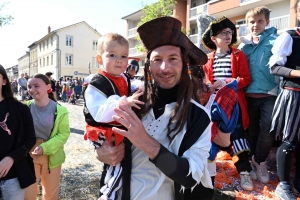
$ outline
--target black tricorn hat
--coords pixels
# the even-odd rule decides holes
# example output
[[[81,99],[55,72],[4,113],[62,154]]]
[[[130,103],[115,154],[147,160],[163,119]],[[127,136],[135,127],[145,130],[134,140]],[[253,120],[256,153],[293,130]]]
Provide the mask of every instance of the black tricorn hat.
[[[233,30],[232,40],[229,46],[231,46],[237,42],[237,36],[236,29],[235,25],[226,17],[224,16],[218,20],[214,21],[211,22],[209,26],[203,34],[202,37],[202,42],[205,47],[211,50],[216,50],[216,46],[214,42],[211,40],[211,36],[215,36],[221,31],[224,29],[229,28],[232,30]]]
[[[137,29],[137,31],[143,44],[147,51],[148,55],[153,50],[161,46],[167,45],[171,45],[181,47],[185,49],[188,53],[189,61],[191,65],[202,65],[206,64],[207,60],[207,55],[190,41],[190,40],[185,34],[181,32],[182,23],[179,20],[172,17],[160,17],[145,23]]]

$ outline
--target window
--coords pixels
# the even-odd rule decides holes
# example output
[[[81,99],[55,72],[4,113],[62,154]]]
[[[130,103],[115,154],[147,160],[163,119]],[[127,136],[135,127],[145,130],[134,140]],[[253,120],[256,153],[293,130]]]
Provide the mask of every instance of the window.
[[[192,8],[197,6],[196,2],[193,2],[192,4]]]
[[[47,66],[49,66],[49,57],[47,55]]]
[[[45,48],[45,42],[43,42],[43,51]]]
[[[73,41],[72,36],[66,36],[66,46],[73,46]]]
[[[46,42],[46,47],[48,50],[48,39]]]
[[[96,57],[92,57],[92,68],[99,68],[99,65],[96,60]]]
[[[244,19],[239,19],[241,20],[236,20],[236,24],[235,22],[236,26],[238,26],[246,24],[246,20]]]
[[[51,37],[51,46],[53,46],[53,37]]]
[[[196,28],[192,28],[190,34],[192,35],[196,34]]]
[[[97,50],[97,41],[93,41],[93,50]]]
[[[73,65],[73,55],[66,55],[66,65]]]
[[[53,55],[51,55],[51,65],[53,65]]]
[[[42,67],[42,59],[40,59],[40,67]]]
[[[39,44],[39,49],[41,52],[41,44]]]
[[[45,58],[43,58],[43,67],[45,67]]]

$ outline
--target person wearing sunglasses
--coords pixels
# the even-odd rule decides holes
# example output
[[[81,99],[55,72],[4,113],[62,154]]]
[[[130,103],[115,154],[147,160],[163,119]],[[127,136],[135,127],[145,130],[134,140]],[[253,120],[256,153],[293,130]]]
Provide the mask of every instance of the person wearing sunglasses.
[[[139,80],[136,78],[135,77],[137,74],[139,70],[139,64],[137,60],[133,59],[129,59],[128,61],[128,65],[126,70],[126,74],[130,79],[131,90],[131,94],[132,94],[139,89],[142,89],[143,83],[143,81]]]

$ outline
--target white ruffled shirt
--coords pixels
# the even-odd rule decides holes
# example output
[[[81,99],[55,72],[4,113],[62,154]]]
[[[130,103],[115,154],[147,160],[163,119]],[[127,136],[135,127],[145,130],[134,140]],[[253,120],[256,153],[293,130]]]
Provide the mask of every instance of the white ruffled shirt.
[[[286,32],[285,32],[278,36],[272,48],[272,52],[273,54],[270,58],[269,63],[269,67],[271,67],[275,64],[277,64],[283,66],[284,66],[287,61],[287,56],[291,55],[292,52],[293,40],[290,34]],[[295,28],[292,30],[296,30],[296,28]]]
[[[170,200],[174,200],[174,181],[169,178],[162,172],[151,162],[145,152],[132,145],[132,167],[131,182],[131,200],[152,200],[157,199]],[[213,188],[211,180],[211,175],[215,175],[215,163],[210,164],[210,167],[208,167],[208,160],[211,143],[211,123],[210,123],[197,141],[193,144],[191,148],[184,152],[183,157],[187,159],[190,167],[187,177],[191,173],[193,178],[199,185],[200,181],[204,187]],[[177,155],[183,138],[186,131],[186,125],[180,133],[176,136],[170,145],[167,135],[167,125],[174,109],[176,103],[166,104],[164,114],[157,119],[156,120],[152,109],[141,119],[147,132],[161,144],[172,152]],[[96,88],[89,84],[85,92],[85,98],[87,107],[94,120],[98,122],[112,122],[112,115],[115,115],[114,109],[121,97],[117,95],[113,95],[108,98]],[[204,110],[210,118],[210,115],[207,109],[193,100],[191,102]],[[122,190],[118,190],[118,199],[121,199]],[[214,168],[212,170],[207,168]]]
[[[131,200],[153,200],[155,199],[174,200],[174,181],[169,178],[162,172],[151,162],[149,160],[148,156],[141,150],[132,145],[132,163],[131,186]],[[194,144],[191,148],[184,152],[183,157],[187,159],[190,167],[188,175],[191,174],[193,178],[199,185],[200,181],[204,187],[213,188],[210,175],[208,168],[208,164],[207,160],[211,144],[210,140],[211,138],[211,124],[210,124],[198,140]],[[177,155],[178,151],[186,130],[186,125],[183,129],[175,138],[171,144],[169,144],[169,140],[167,136],[167,125],[170,117],[175,107],[175,103],[166,104],[164,114],[157,119],[156,120],[152,109],[143,117],[142,121],[147,132],[161,144],[172,152]],[[190,101],[207,112],[205,108],[193,100]]]

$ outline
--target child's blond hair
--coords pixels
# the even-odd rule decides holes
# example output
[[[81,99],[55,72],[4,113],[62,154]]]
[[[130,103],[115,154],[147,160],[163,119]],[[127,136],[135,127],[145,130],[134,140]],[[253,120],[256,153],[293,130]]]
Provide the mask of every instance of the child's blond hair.
[[[122,35],[115,33],[108,33],[100,37],[98,41],[97,54],[101,56],[106,49],[109,43],[113,41],[115,41],[119,43],[121,45],[127,46],[129,49],[129,45],[128,40],[125,39]]]
[[[260,7],[256,7],[250,10],[246,13],[246,18],[245,16],[246,22],[247,24],[248,22],[248,18],[252,16],[259,15],[263,14],[264,15],[266,20],[268,21],[270,17],[270,10],[265,6],[258,6]]]

